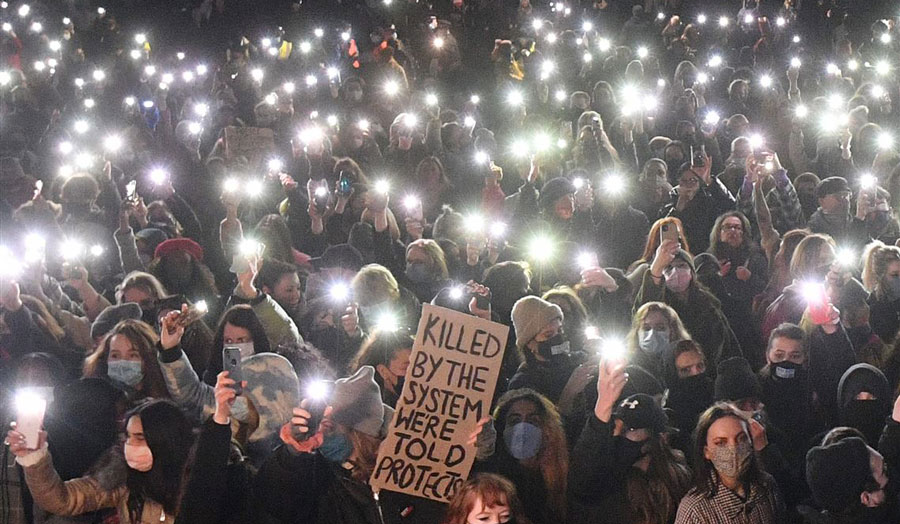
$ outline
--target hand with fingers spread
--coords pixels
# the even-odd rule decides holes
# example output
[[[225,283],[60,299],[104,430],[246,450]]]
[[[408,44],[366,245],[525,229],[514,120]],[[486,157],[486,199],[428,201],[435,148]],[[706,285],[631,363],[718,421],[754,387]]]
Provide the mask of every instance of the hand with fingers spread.
[[[470,291],[474,296],[470,300],[468,306],[469,312],[473,315],[486,320],[491,320],[490,293],[490,289],[471,280],[466,285],[468,291]],[[479,302],[478,297],[487,297],[487,307],[483,308],[479,307],[478,302]]]

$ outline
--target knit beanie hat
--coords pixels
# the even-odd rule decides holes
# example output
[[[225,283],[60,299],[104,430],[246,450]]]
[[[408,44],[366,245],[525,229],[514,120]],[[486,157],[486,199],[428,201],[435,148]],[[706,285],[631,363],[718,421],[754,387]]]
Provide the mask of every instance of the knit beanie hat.
[[[806,456],[806,479],[815,500],[823,508],[832,512],[839,512],[858,504],[860,495],[864,490],[866,482],[872,477],[869,452],[866,444],[860,437],[850,437],[827,446],[817,446],[809,450]]]
[[[755,374],[754,374],[748,361],[742,357],[731,357],[720,362],[717,367],[717,374],[714,389],[714,400],[719,401],[737,401],[748,398],[759,399],[761,395],[761,388]]]
[[[291,420],[293,407],[300,405],[301,397],[298,377],[290,361],[278,354],[264,352],[250,356],[242,361],[241,368],[243,379],[247,381],[248,386],[244,391],[243,397],[252,402],[259,417],[258,428],[248,437],[251,443],[268,439],[277,436],[282,425]],[[234,416],[241,421],[241,417]]]
[[[336,380],[331,398],[332,416],[333,421],[374,437],[383,436],[393,413],[392,409],[382,403],[380,388],[374,379],[375,369],[371,366],[363,366],[352,376]]]
[[[546,209],[554,204],[558,198],[568,194],[573,194],[577,191],[574,185],[569,179],[558,177],[547,181],[541,189],[539,199],[539,204],[542,209]]]
[[[539,333],[554,319],[563,319],[563,313],[560,307],[536,296],[531,295],[519,299],[513,306],[511,314],[516,336],[516,348],[521,349]]]
[[[95,339],[103,336],[113,329],[115,325],[124,320],[140,320],[142,317],[142,311],[139,305],[133,302],[129,302],[118,305],[110,306],[104,309],[95,319],[91,326],[90,335]]]

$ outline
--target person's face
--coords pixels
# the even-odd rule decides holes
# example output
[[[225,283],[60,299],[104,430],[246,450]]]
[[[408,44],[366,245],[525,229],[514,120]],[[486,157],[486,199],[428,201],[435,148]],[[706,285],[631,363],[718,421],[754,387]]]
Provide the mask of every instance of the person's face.
[[[767,352],[767,358],[770,364],[775,364],[786,361],[801,365],[805,363],[805,357],[802,341],[783,337],[776,337],[772,342]]]
[[[388,370],[396,377],[403,377],[406,375],[410,362],[411,348],[404,348],[406,349],[401,349],[395,352],[394,357],[389,363]]]
[[[741,102],[746,101],[749,95],[749,87],[746,83],[741,83],[736,85],[732,92],[736,99]]]
[[[540,428],[542,424],[538,408],[533,401],[524,399],[513,402],[506,414],[504,422],[507,429],[518,423],[523,422],[527,422]]]
[[[666,149],[664,154],[666,163],[669,165],[677,166],[681,165],[684,161],[684,155],[682,151],[677,147],[672,147]]]
[[[573,217],[575,209],[575,203],[574,194],[567,194],[557,199],[554,205],[554,211],[557,216],[558,217],[564,220],[569,220]]]
[[[334,327],[334,317],[332,311],[329,309],[324,309],[315,313],[313,317],[313,329],[317,330],[332,327]]]
[[[848,212],[850,204],[850,191],[840,191],[842,192],[833,193],[819,199],[820,206],[825,213],[832,214],[844,213]]]
[[[740,246],[743,242],[743,234],[744,234],[742,221],[738,217],[732,216],[723,220],[720,231],[720,242],[725,242],[730,246],[736,248]]]
[[[155,298],[143,289],[136,287],[132,287],[125,290],[123,294],[123,302],[133,302],[139,304],[142,309],[150,309],[153,305]]]
[[[511,518],[511,512],[509,506],[505,504],[485,507],[480,496],[476,501],[466,518],[466,524],[503,524],[509,522]]]
[[[110,341],[109,352],[107,359],[109,362],[118,361],[128,361],[141,362],[142,358],[138,350],[125,335],[118,334],[113,336]]]
[[[735,157],[741,159],[746,159],[752,152],[749,140],[743,140],[743,139],[735,142],[733,147],[732,154]]]
[[[270,293],[275,300],[286,309],[294,309],[299,305],[301,298],[301,287],[300,280],[296,272],[284,274],[277,282],[274,288]]]
[[[654,181],[661,180],[665,181],[666,177],[666,166],[659,162],[652,162],[647,165],[646,170],[646,176],[648,180],[652,180]]]
[[[885,273],[885,277],[887,279],[900,277],[900,261],[893,261],[888,265]]]
[[[555,336],[562,331],[563,321],[558,318],[553,320],[544,327],[545,328],[534,337],[534,342],[540,343],[548,340]]]
[[[750,441],[750,436],[746,422],[735,416],[725,416],[715,421],[709,428],[706,438],[706,444],[704,447],[704,457],[708,460],[712,460],[715,447],[735,447],[739,444]]]
[[[658,311],[651,311],[643,319],[640,326],[641,330],[646,331],[650,330],[663,331],[669,329],[669,323],[663,314]]]
[[[883,457],[878,451],[868,447],[870,459],[870,465],[872,476],[879,486],[878,491],[866,491],[861,494],[861,502],[868,507],[878,507],[885,503],[886,495],[884,489],[887,485],[888,481],[887,467]]]
[[[237,326],[227,322],[224,327],[223,336],[225,345],[253,342],[253,338],[252,335],[248,329]]]
[[[704,357],[696,351],[685,351],[677,356],[675,360],[676,367],[679,378],[685,378],[700,375],[706,371],[706,365]]]
[[[141,418],[138,416],[133,416],[129,418],[126,427],[126,443],[135,446],[147,446],[146,440],[144,434]]]
[[[431,260],[424,248],[416,245],[410,247],[407,253],[406,259],[408,264],[418,263],[422,263],[429,267],[431,266]]]
[[[819,254],[819,258],[817,266],[822,267],[828,265],[833,264],[836,258],[836,254],[833,245],[826,243],[821,246]]]
[[[419,175],[422,181],[428,185],[435,185],[438,183],[440,176],[440,172],[436,164],[432,162],[426,162],[419,171]]]

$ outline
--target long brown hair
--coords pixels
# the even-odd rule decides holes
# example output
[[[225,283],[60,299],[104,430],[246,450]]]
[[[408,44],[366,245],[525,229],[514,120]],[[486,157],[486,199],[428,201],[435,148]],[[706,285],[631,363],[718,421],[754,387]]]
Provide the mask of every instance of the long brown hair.
[[[728,218],[734,217],[740,220],[742,228],[742,243],[739,249],[744,254],[749,254],[753,246],[753,241],[750,228],[750,223],[746,216],[739,211],[729,211],[717,217],[710,234],[710,242],[708,252],[714,254],[719,258],[723,256],[725,247],[720,239],[723,223]]]
[[[710,427],[718,420],[725,417],[734,417],[742,421],[749,436],[750,432],[748,419],[732,403],[718,402],[710,407],[700,415],[694,434],[694,452],[693,485],[699,494],[711,498],[716,494],[718,486],[718,475],[711,461],[706,458],[704,452]],[[755,453],[747,470],[741,476],[740,481],[746,485],[754,484],[759,485],[763,478],[762,470]]]
[[[863,256],[864,264],[862,272],[862,281],[865,287],[879,299],[884,298],[884,283],[888,268],[892,262],[900,261],[900,248],[893,246],[887,246],[881,242],[876,240],[869,244],[866,248]]]
[[[646,474],[637,468],[631,468],[626,481],[626,491],[632,522],[639,522],[647,524],[666,524],[672,520],[682,497],[686,494],[691,485],[691,473],[683,453],[670,447],[662,434],[651,436],[649,443],[649,466]]]
[[[153,329],[143,321],[129,319],[118,323],[111,331],[106,334],[96,349],[85,360],[83,371],[84,377],[95,377],[102,378],[107,376],[107,362],[112,338],[117,335],[125,336],[141,356],[143,367],[143,374],[141,394],[147,397],[169,399],[169,394],[159,367],[156,354],[156,345],[159,340],[157,335]]]
[[[502,435],[505,425],[506,414],[514,403],[521,400],[529,401],[536,406],[541,423],[542,442],[536,460],[546,487],[549,510],[561,520],[565,520],[567,505],[567,482],[569,466],[568,448],[560,414],[550,400],[533,390],[525,388],[508,391],[499,399],[493,415],[498,434]],[[502,447],[502,439],[498,439],[498,445]]]
[[[348,461],[353,465],[352,477],[359,482],[367,483],[375,467],[377,459],[378,452],[382,439],[371,436],[351,428],[345,428],[346,434],[356,452],[354,457]]]
[[[442,524],[467,524],[468,515],[473,509],[479,498],[484,508],[494,507],[504,505],[508,507],[510,512],[510,521],[519,524],[530,524],[519,499],[514,485],[507,479],[499,475],[488,473],[482,473],[476,475],[464,483],[455,494],[448,507]]]
[[[655,221],[651,227],[647,239],[643,253],[639,262],[645,262],[650,263],[655,256],[656,251],[661,242],[660,235],[660,231],[663,225],[675,225],[678,232],[681,244],[681,248],[691,254],[690,248],[685,233],[684,227],[680,219],[676,217],[665,217]]]

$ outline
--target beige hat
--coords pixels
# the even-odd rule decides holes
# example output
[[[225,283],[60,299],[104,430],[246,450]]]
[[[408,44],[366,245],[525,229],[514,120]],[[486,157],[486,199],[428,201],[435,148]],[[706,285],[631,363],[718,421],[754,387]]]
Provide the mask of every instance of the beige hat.
[[[562,320],[564,316],[560,307],[536,296],[527,296],[517,300],[512,309],[512,319],[516,336],[516,346],[519,350],[528,343],[552,321],[556,319]]]

